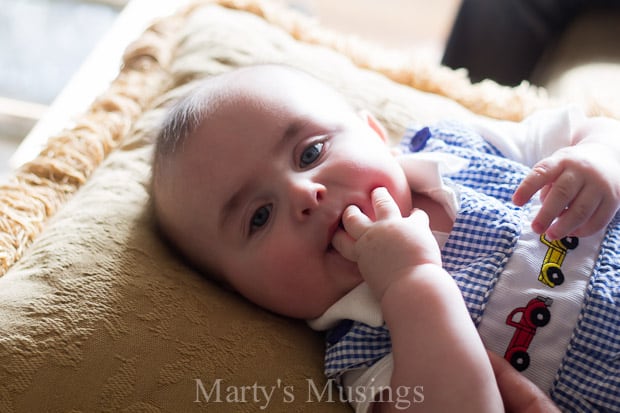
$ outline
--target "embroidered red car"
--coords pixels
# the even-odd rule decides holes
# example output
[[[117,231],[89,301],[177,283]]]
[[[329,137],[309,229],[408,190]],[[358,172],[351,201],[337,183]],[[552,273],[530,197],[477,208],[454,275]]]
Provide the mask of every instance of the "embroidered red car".
[[[510,362],[513,367],[519,371],[523,371],[528,368],[530,361],[530,357],[528,353],[528,349],[538,327],[542,327],[548,324],[550,320],[551,314],[548,308],[552,305],[553,300],[548,297],[539,296],[527,302],[529,303],[524,307],[519,307],[515,309],[507,316],[506,323],[516,329],[505,353],[504,358]],[[516,317],[520,313],[520,318]]]

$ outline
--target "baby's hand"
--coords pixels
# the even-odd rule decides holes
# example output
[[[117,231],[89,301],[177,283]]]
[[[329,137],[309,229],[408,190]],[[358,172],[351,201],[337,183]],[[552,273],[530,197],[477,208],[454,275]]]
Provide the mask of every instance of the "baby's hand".
[[[524,179],[513,196],[513,202],[517,205],[523,205],[539,190],[541,190],[542,207],[532,223],[533,230],[538,233],[546,232],[548,239],[559,239],[568,235],[588,236],[607,226],[620,206],[620,163],[616,154],[604,145],[597,143],[583,143],[561,149],[535,165],[531,173]]]
[[[392,282],[409,273],[417,266],[427,264],[435,264],[441,266],[441,258],[439,248],[430,230],[428,216],[421,210],[415,210],[407,217],[402,217],[398,206],[385,188],[375,188],[371,195],[376,221],[372,221],[355,206],[348,206],[343,215],[343,223],[346,233],[340,232],[334,237],[333,244],[336,250],[346,258],[357,263],[361,274],[379,300]]]

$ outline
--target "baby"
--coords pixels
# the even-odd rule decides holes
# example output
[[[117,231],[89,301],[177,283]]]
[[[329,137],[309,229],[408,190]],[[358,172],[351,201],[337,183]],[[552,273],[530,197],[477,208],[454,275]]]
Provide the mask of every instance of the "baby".
[[[153,193],[156,216],[164,234],[192,263],[214,275],[253,302],[280,314],[309,320],[314,329],[329,329],[325,372],[344,386],[358,412],[395,410],[495,412],[514,407],[514,396],[525,386],[506,387],[502,381],[511,373],[494,358],[493,352],[502,354],[566,410],[620,410],[620,284],[617,246],[620,241],[620,162],[620,125],[609,119],[588,119],[570,110],[539,114],[521,123],[487,121],[473,130],[450,124],[409,130],[399,153],[389,146],[384,129],[370,113],[356,114],[340,95],[308,74],[286,67],[268,65],[244,68],[207,80],[173,108],[162,129],[156,147],[153,171]],[[423,402],[402,404],[395,391],[423,388]],[[535,390],[526,400],[538,400]]]

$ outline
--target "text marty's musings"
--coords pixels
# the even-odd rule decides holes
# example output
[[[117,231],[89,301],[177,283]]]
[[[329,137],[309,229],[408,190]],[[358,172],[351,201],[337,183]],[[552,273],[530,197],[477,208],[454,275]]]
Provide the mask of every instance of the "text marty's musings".
[[[280,379],[269,385],[254,383],[250,385],[235,385],[225,383],[223,379],[219,378],[211,382],[204,382],[200,379],[195,379],[195,403],[250,403],[257,404],[261,410],[267,409],[272,402],[279,403],[291,403],[299,399],[307,403],[328,402],[344,402],[353,401],[357,403],[365,403],[374,397],[374,401],[392,402],[397,409],[407,409],[413,404],[424,403],[423,386],[408,387],[402,386],[393,389],[388,386],[379,388],[369,387],[345,387],[339,388],[331,379],[324,384],[318,385],[311,379],[306,379],[307,386],[302,390],[292,385],[287,385]]]

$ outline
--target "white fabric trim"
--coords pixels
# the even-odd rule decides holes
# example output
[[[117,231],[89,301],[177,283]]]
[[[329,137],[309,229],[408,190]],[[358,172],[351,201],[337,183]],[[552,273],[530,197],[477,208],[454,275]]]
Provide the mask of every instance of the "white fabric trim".
[[[308,325],[315,330],[324,330],[332,328],[341,320],[348,319],[359,321],[371,326],[376,327],[381,326],[384,322],[379,302],[374,297],[367,284],[364,281],[348,293],[331,306],[324,314],[317,318],[308,321]]]
[[[384,389],[390,386],[392,373],[394,367],[392,354],[390,353],[368,368],[364,370],[352,370],[348,371],[343,374],[343,386],[351,394],[350,403],[356,413],[365,413],[369,412],[375,397]]]
[[[467,166],[468,161],[457,156],[434,152],[426,153],[412,153],[399,156],[398,160],[404,171],[410,187],[413,192],[426,195],[443,206],[451,219],[455,220],[459,205],[456,192],[451,188],[443,183],[442,176],[456,173]]]
[[[559,149],[573,144],[576,131],[587,119],[582,110],[575,106],[559,108],[540,110],[529,116],[521,122],[503,121],[479,117],[476,122],[469,125],[485,139],[499,150],[506,157],[532,167],[540,160],[549,156]]]

